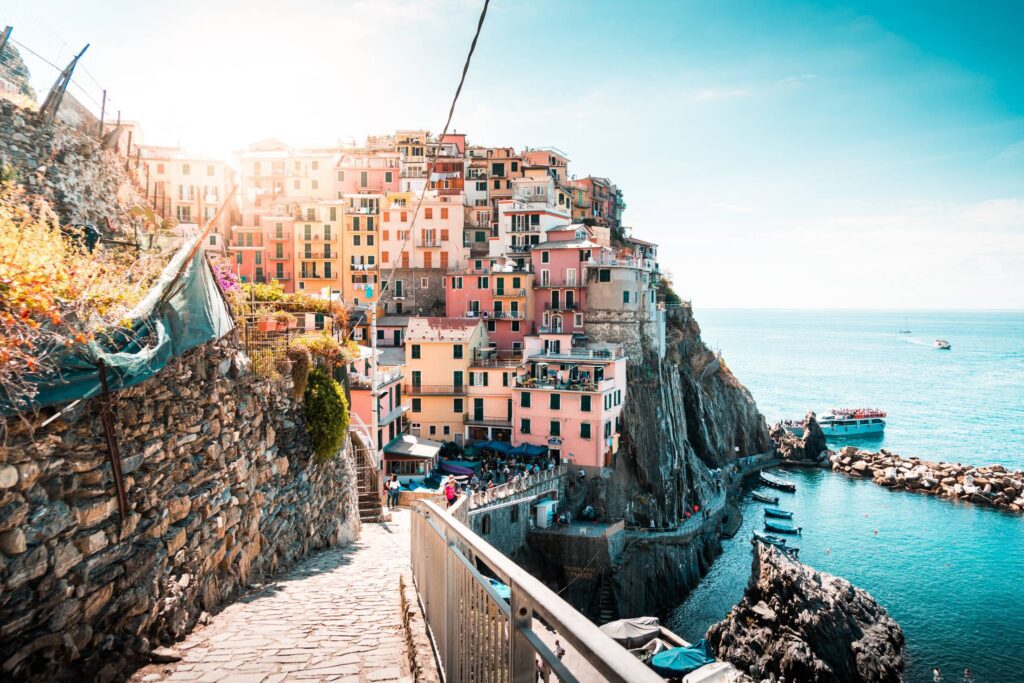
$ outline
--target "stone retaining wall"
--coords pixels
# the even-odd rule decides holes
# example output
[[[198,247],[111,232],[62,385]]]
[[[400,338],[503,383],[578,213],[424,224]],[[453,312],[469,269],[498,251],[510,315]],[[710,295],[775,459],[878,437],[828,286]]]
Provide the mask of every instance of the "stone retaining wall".
[[[122,459],[129,514],[121,523],[96,399],[87,401],[29,437],[18,419],[9,420],[0,457],[0,680],[107,680],[121,676],[133,659],[186,635],[203,613],[235,598],[246,586],[264,579],[316,549],[349,542],[359,533],[355,470],[347,449],[328,463],[317,461],[311,453],[300,406],[289,398],[289,386],[254,376],[232,335],[173,360],[156,378],[116,395],[115,433]]]

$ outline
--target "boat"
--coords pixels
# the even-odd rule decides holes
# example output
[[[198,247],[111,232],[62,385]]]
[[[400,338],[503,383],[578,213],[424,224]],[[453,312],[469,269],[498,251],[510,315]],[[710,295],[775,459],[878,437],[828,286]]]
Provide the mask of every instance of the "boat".
[[[765,516],[770,517],[780,518],[787,519],[792,519],[793,515],[793,512],[787,511],[777,508],[764,508],[764,512]]]
[[[768,534],[764,534],[754,531],[751,542],[756,544],[759,541],[773,546],[794,557],[799,553],[799,547],[792,547],[787,545],[787,539],[782,537]]]
[[[951,344],[949,341],[941,339],[937,339],[933,342],[935,347],[940,350],[951,350]]]
[[[764,520],[764,526],[766,530],[776,533],[788,534],[792,535],[801,533],[802,527],[797,527],[781,526],[769,520]]]
[[[877,435],[883,433],[886,425],[886,413],[878,409],[870,408],[838,408],[832,410],[817,420],[823,434],[827,437],[836,437],[870,435]],[[787,420],[782,423],[786,430],[798,437],[803,437],[803,424],[793,420]]]
[[[899,330],[899,334],[911,334],[911,329],[910,331],[909,326],[908,317],[905,317],[905,323],[902,329]]]
[[[759,475],[759,482],[763,485],[780,491],[792,493],[796,491],[796,485],[790,482],[783,481],[779,481],[762,476],[764,475]]]
[[[755,491],[751,495],[752,499],[760,502],[774,505],[779,503],[779,499],[777,496],[768,496]]]

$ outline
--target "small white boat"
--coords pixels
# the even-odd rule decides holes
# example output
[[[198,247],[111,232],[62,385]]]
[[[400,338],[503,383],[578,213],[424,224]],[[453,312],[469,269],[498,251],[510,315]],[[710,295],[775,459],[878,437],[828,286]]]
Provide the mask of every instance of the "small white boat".
[[[951,350],[951,344],[949,341],[941,339],[937,339],[934,341],[934,345],[937,349],[944,350]]]
[[[905,317],[905,323],[903,327],[899,330],[899,334],[911,334],[911,330],[909,328],[909,319]]]

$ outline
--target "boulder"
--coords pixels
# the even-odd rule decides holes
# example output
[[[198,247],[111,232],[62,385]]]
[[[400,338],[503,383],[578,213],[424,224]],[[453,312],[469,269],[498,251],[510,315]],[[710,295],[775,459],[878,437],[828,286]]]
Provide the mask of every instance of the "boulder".
[[[712,626],[705,637],[717,656],[732,663],[742,671],[755,671],[760,679],[772,677],[792,681],[823,682],[827,681],[880,682],[899,681],[904,664],[904,636],[899,626],[870,595],[841,578],[811,569],[768,545],[758,544],[755,548],[751,577],[743,597],[726,619]]]

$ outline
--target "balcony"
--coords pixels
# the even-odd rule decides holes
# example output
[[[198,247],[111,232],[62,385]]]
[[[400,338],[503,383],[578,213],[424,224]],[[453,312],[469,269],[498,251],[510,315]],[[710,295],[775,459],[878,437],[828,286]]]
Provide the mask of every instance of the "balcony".
[[[510,229],[510,233],[540,233],[541,229],[539,225],[529,225],[525,226],[519,225],[513,225]]]
[[[268,241],[291,241],[291,236],[287,235],[281,234],[272,234],[267,236]]]
[[[377,371],[377,387],[378,389],[386,385],[403,378],[403,372],[399,369],[384,372],[379,370]],[[349,386],[354,389],[369,389],[371,384],[370,378],[364,375],[353,373],[349,373]]]
[[[544,310],[557,311],[578,311],[580,307],[578,302],[567,302],[564,301],[560,302],[544,302]]]
[[[614,381],[610,379],[604,379],[597,381],[585,379],[562,381],[550,378],[540,378],[528,376],[516,377],[515,384],[516,388],[589,393],[606,391],[614,388]]]
[[[513,288],[509,289],[501,288],[492,288],[492,294],[496,297],[526,297],[526,288]]]
[[[513,311],[504,311],[492,312],[488,315],[491,319],[500,320],[525,320],[525,312],[517,310]]]
[[[523,360],[518,356],[513,357],[477,358],[471,362],[471,368],[513,368],[518,367],[523,364]]]
[[[442,246],[442,242],[438,239],[422,239],[416,241],[416,246],[420,248],[438,248]]]
[[[252,245],[232,244],[228,244],[227,247],[229,250],[236,251],[261,251],[264,249],[263,245]]]
[[[325,235],[312,233],[308,235],[304,234],[300,237],[300,241],[337,241],[339,237],[337,234]]]
[[[625,357],[622,348],[616,348],[614,349],[573,349],[566,351],[544,351],[530,356],[530,360],[553,361],[561,362],[568,361],[590,361],[594,360],[603,361],[607,361]]]
[[[403,386],[403,391],[406,395],[413,396],[435,396],[462,395],[466,395],[466,385],[419,385],[409,384]]]
[[[526,253],[530,251],[532,247],[531,245],[510,245],[508,248],[509,251],[513,253]]]
[[[464,421],[466,425],[475,426],[484,426],[512,428],[512,421],[507,415],[499,416],[490,416],[477,413],[466,413],[464,416]]]
[[[575,280],[559,279],[548,279],[546,280],[542,278],[539,282],[535,282],[534,287],[537,288],[580,288],[585,286]]]
[[[266,258],[271,261],[291,261],[292,259],[291,254],[283,254],[281,255],[270,255]]]

